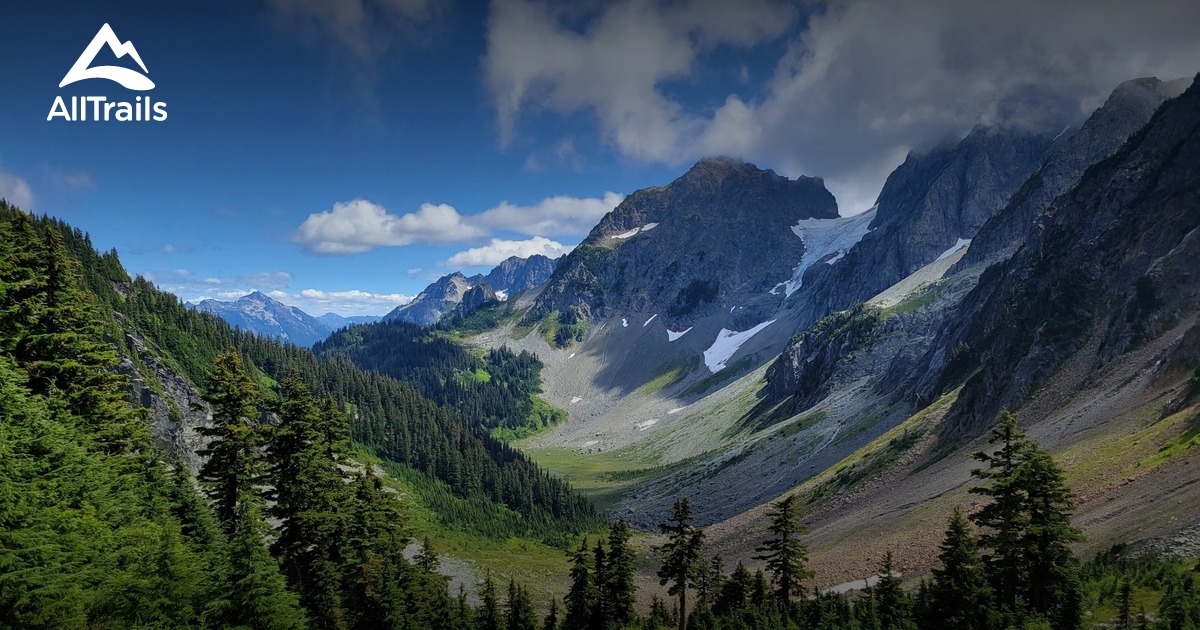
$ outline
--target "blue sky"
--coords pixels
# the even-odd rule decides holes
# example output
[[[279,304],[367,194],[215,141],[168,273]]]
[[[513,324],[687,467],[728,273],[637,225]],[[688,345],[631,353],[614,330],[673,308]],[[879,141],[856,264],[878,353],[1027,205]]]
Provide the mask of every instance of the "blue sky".
[[[98,248],[117,247],[126,266],[186,299],[231,298],[257,288],[312,312],[383,313],[449,269],[483,270],[507,254],[559,253],[580,240],[600,216],[636,188],[667,183],[703,154],[733,154],[788,175],[823,175],[846,215],[867,209],[889,171],[912,149],[981,123],[1047,125],[1080,120],[1121,80],[1148,75],[1189,76],[1200,69],[1199,18],[1194,2],[1158,2],[1129,9],[1126,3],[998,3],[874,2],[789,3],[770,0],[695,0],[550,3],[522,0],[458,3],[435,0],[270,0],[263,2],[51,2],[6,2],[0,13],[5,33],[0,46],[0,195],[36,211],[59,216],[90,232]],[[104,23],[136,47],[156,87],[142,94],[98,78],[58,88],[59,81]],[[124,102],[146,94],[168,106],[165,122],[73,122],[45,119],[56,96],[101,95]],[[135,67],[104,49],[95,62]]]

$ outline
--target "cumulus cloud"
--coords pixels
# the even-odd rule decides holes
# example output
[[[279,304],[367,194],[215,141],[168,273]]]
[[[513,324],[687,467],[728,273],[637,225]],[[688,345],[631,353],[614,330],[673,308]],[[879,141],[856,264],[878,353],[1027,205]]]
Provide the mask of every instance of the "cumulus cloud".
[[[512,232],[534,236],[564,236],[584,233],[624,198],[609,191],[602,199],[561,196],[548,198],[531,206],[519,206],[506,202],[474,215],[462,215],[454,207],[444,204],[423,204],[417,211],[400,215],[390,214],[384,207],[364,199],[336,203],[330,210],[310,215],[292,235],[292,241],[302,244],[309,253],[340,255],[366,252],[381,246],[406,246],[416,244],[450,244],[477,241],[497,232]]]
[[[553,259],[569,253],[573,247],[540,236],[536,236],[526,240],[505,240],[492,238],[488,245],[469,249],[452,255],[446,262],[446,266],[458,268],[471,267],[492,267],[513,256],[527,258],[533,255],[542,255]]]
[[[6,199],[9,203],[29,212],[33,209],[34,197],[32,190],[26,180],[0,167],[0,198]]]
[[[313,289],[303,289],[298,294],[277,298],[286,303],[294,305],[313,315],[321,315],[327,312],[333,312],[343,315],[383,315],[398,306],[412,302],[413,296],[397,293],[375,293],[353,289],[338,291],[328,291]]]
[[[404,246],[419,243],[433,243],[442,244],[460,242],[482,236],[483,232],[477,227],[467,224],[454,207],[444,204],[424,204],[415,212],[397,216],[388,213],[384,207],[362,198],[346,202],[335,203],[331,210],[310,215],[293,234],[293,240],[304,245],[309,252],[323,254],[347,254],[367,252],[379,246]]]
[[[1183,0],[1065,0],[1057,3],[1040,0],[832,0],[815,6],[791,38],[770,79],[751,97],[728,96],[716,110],[698,110],[664,92],[664,83],[696,76],[697,58],[718,41],[744,47],[781,36],[791,14],[769,2],[754,3],[744,17],[721,14],[716,8],[738,9],[740,3],[662,3],[622,0],[603,9],[581,30],[550,5],[522,0],[496,0],[491,7],[484,79],[496,111],[500,145],[507,146],[518,131],[521,112],[547,110],[567,115],[592,112],[600,135],[626,158],[680,165],[703,155],[731,154],[769,165],[786,174],[824,175],[846,210],[845,198],[870,199],[908,149],[968,130],[974,124],[1006,124],[1048,128],[1078,121],[1097,106],[1119,82],[1140,76],[1191,77],[1200,67],[1200,4]]]

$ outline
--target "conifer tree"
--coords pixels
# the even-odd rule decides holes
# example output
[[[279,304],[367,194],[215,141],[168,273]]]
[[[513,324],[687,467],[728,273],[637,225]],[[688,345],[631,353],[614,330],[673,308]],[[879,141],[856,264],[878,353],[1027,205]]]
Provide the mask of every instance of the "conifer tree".
[[[286,630],[306,627],[305,616],[296,595],[288,590],[277,563],[263,544],[266,528],[256,501],[239,501],[235,507],[234,525],[229,540],[229,573],[225,577],[226,590],[223,598],[215,602],[215,620],[222,626]]]
[[[421,551],[415,556],[415,564],[422,570],[428,573],[435,573],[440,563],[440,559],[433,548],[429,537],[427,536],[423,539]]]
[[[549,609],[542,625],[542,630],[559,630],[559,611],[557,599],[552,599]]]
[[[495,585],[489,570],[481,584],[480,593],[481,604],[476,613],[475,617],[476,629],[481,630],[504,630],[503,618],[498,601]]]
[[[812,575],[806,568],[807,556],[807,547],[799,540],[800,536],[808,532],[807,527],[800,522],[800,505],[795,493],[773,504],[768,514],[770,521],[768,528],[770,537],[755,549],[758,553],[754,559],[765,560],[767,569],[771,574],[773,583],[776,589],[776,597],[786,624],[790,618],[792,595],[803,595],[802,581]]]
[[[212,407],[214,426],[200,429],[201,434],[212,439],[209,445],[198,453],[206,459],[200,470],[199,478],[202,486],[213,503],[216,516],[227,532],[232,532],[237,519],[237,508],[240,503],[257,495],[255,484],[261,476],[262,466],[258,453],[261,442],[260,432],[251,422],[257,415],[258,388],[242,368],[240,356],[231,350],[218,356],[212,370],[205,399]]]
[[[634,607],[636,600],[636,586],[635,579],[637,557],[628,544],[632,535],[627,522],[623,519],[619,519],[609,527],[608,550],[603,582],[600,588],[600,596],[606,619],[618,627],[622,627],[632,622],[635,616]]]
[[[895,574],[892,555],[888,550],[880,568],[879,581],[872,591],[877,605],[877,613],[882,630],[908,630],[916,627],[912,620],[912,600],[902,589],[900,578]]]
[[[267,451],[269,477],[273,487],[269,497],[275,501],[270,513],[281,521],[278,538],[273,547],[292,588],[296,590],[316,627],[333,629],[345,627],[341,588],[345,536],[348,525],[345,507],[351,499],[339,467],[344,444],[337,442],[344,433],[334,430],[331,426],[345,422],[335,410],[321,409],[301,380],[294,375],[283,380],[283,399],[276,409],[280,423],[270,434]]]
[[[565,616],[563,622],[563,630],[584,630],[590,626],[595,603],[597,597],[591,574],[590,558],[586,537],[581,543],[577,551],[572,554],[570,576],[571,584],[565,599]]]
[[[975,630],[988,630],[996,625],[991,592],[976,542],[969,529],[969,524],[960,509],[956,506],[950,518],[939,556],[941,567],[933,568],[933,580],[929,587],[929,613],[927,621],[932,628]]]
[[[662,565],[657,573],[661,586],[670,583],[668,593],[679,598],[679,630],[685,630],[687,626],[687,590],[696,573],[697,565],[701,557],[704,535],[703,530],[691,525],[693,514],[690,502],[686,497],[679,497],[670,510],[668,521],[659,525],[660,532],[668,536],[668,542],[657,549],[662,555]]]
[[[525,589],[510,578],[508,589],[508,595],[505,607],[506,630],[536,630],[536,616],[531,599]]]

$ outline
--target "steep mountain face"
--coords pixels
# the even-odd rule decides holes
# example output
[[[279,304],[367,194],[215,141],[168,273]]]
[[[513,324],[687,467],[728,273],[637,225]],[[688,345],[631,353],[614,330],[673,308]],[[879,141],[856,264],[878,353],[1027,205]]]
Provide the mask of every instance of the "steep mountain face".
[[[511,257],[503,261],[485,275],[477,275],[470,278],[472,285],[488,284],[495,292],[501,292],[508,296],[514,296],[518,293],[541,286],[550,278],[559,260],[540,255],[534,255],[527,258]]]
[[[939,328],[959,317],[958,302],[975,286],[984,261],[994,261],[1008,255],[1036,229],[1038,217],[1058,195],[1078,181],[1087,167],[1108,156],[1145,125],[1161,102],[1181,91],[1182,81],[1164,82],[1151,78],[1129,81],[1119,86],[1105,103],[1074,133],[1052,146],[1043,164],[1016,191],[1006,205],[988,219],[974,237],[966,234],[969,245],[961,255],[941,254],[955,265],[937,265],[936,273],[925,281],[939,284],[925,299],[927,306],[905,325],[901,348],[887,368],[872,375],[875,387],[895,397],[910,397],[914,374],[922,374],[921,400],[927,399],[938,382],[939,374],[924,372],[930,366],[916,363],[933,344]],[[894,328],[898,321],[888,318],[880,328],[859,326],[848,329],[855,335],[849,340],[829,333],[843,330],[833,320],[796,336],[768,371],[768,399],[778,401],[795,394],[798,409],[815,402],[813,397],[825,389],[835,370],[868,338]],[[879,278],[869,275],[866,284],[853,279],[853,267],[876,258],[896,261],[895,253],[910,241],[880,238],[886,232],[870,233],[847,257],[844,269],[826,270],[824,276],[813,273],[812,293],[800,295],[814,300],[813,294],[826,293],[838,300],[827,304],[835,309],[855,297],[862,303],[901,268],[882,264]],[[869,296],[854,296],[852,291],[818,291],[820,281],[839,280],[846,286],[861,286]],[[902,223],[894,212],[892,233],[911,233],[929,230],[930,222]],[[890,180],[880,200],[899,198]],[[928,260],[939,245],[927,244],[923,255]],[[926,193],[918,197],[932,199],[933,179]]]
[[[1074,133],[1052,148],[1043,166],[1025,182],[1004,210],[993,215],[979,230],[962,262],[966,265],[1007,256],[1033,232],[1038,216],[1054,198],[1080,179],[1087,167],[1112,154],[1134,133],[1141,129],[1164,101],[1179,95],[1190,82],[1185,79],[1164,82],[1154,77],[1127,81],[1118,86],[1103,105]]]
[[[210,299],[202,301],[194,306],[195,310],[212,313],[222,318],[232,326],[281,339],[296,345],[307,347],[327,337],[333,331],[327,324],[295,307],[286,305],[260,292],[256,291],[233,302],[223,302]]]
[[[804,271],[802,286],[788,297],[789,306],[800,313],[802,327],[830,313],[864,301],[926,265],[966,244],[993,213],[1003,206],[1022,183],[1043,162],[1054,141],[1054,134],[1004,128],[978,127],[961,140],[946,143],[926,152],[914,152],[889,176],[879,196],[868,233],[835,265],[813,265]]]
[[[499,301],[497,294],[489,284],[483,283],[475,286],[467,290],[464,294],[460,303],[456,309],[457,313],[463,316],[470,315],[486,305],[495,303]]]
[[[792,230],[803,219],[837,219],[837,204],[820,179],[805,177],[792,180],[743,162],[727,158],[705,158],[668,186],[640,190],[627,197],[619,206],[603,218],[580,245],[563,259],[530,311],[532,318],[556,312],[573,312],[585,318],[603,319],[626,312],[661,313],[662,322],[678,330],[705,316],[740,307],[750,310],[743,318],[752,326],[775,311],[783,296],[770,293],[801,261],[806,247]]]
[[[426,287],[412,302],[398,307],[383,317],[383,321],[392,321],[396,320],[428,326],[436,324],[445,316],[453,312],[455,308],[462,300],[464,295],[472,286],[470,281],[459,271],[440,278]]]
[[[951,434],[974,434],[986,426],[1001,408],[1018,406],[1069,356],[1086,379],[1128,352],[1195,314],[1200,307],[1200,95],[1200,85],[1194,83],[1183,95],[1161,106],[1148,125],[1128,141],[1118,152],[1088,169],[1078,183],[1056,198],[1040,215],[1030,235],[1012,258],[989,269],[943,332],[939,344],[928,356],[929,371],[940,372],[943,387],[967,379],[951,413]]]
[[[540,286],[549,279],[558,262],[542,255],[534,255],[527,258],[511,257],[503,261],[488,273],[467,277],[458,271],[441,277],[426,287],[411,303],[398,307],[383,317],[384,322],[396,320],[428,326],[436,324],[449,315],[457,311],[465,315],[459,307],[472,289],[486,285],[490,294],[490,298],[478,292],[472,296],[472,304],[465,308],[472,313],[486,300],[504,299]]]

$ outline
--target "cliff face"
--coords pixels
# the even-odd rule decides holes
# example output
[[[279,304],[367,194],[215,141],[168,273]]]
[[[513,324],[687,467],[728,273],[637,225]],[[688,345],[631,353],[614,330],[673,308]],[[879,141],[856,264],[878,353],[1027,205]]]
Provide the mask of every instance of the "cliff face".
[[[531,310],[534,317],[557,311],[577,310],[584,317],[605,318],[624,312],[660,313],[666,324],[683,328],[700,317],[739,306],[770,314],[776,309],[783,296],[770,293],[775,286],[788,279],[804,254],[804,244],[791,229],[803,219],[836,219],[837,204],[820,179],[803,177],[793,180],[730,158],[706,158],[668,186],[638,190],[602,219],[585,240],[561,262]]]
[[[978,127],[959,142],[946,143],[924,153],[912,153],[888,179],[879,196],[869,232],[835,265],[814,265],[805,272],[802,288],[789,298],[789,307],[799,312],[804,326],[828,314],[864,301],[973,238],[976,232],[1008,199],[1045,158],[1053,143],[1053,134],[1007,129]]]
[[[1146,339],[1151,339],[1200,309],[1200,85],[1195,83],[1179,97],[1162,105],[1149,123],[1111,156],[1088,168],[1078,183],[1053,200],[1039,216],[1030,235],[1012,258],[989,269],[943,332],[926,365],[942,373],[942,384],[966,381],[951,414],[952,434],[972,434],[986,426],[1001,408],[1017,406],[1068,357],[1094,373]],[[925,380],[926,391],[937,391]]]

